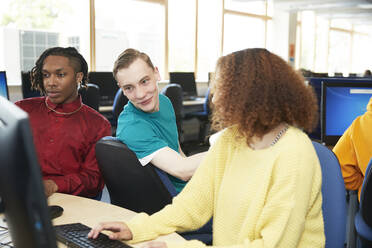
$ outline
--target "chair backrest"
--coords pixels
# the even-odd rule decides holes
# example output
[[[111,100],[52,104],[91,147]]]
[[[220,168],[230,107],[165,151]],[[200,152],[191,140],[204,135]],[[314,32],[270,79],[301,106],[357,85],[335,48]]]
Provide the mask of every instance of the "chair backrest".
[[[322,144],[313,141],[313,144],[320,162],[322,173],[322,205],[326,243],[325,248],[344,247],[346,228],[346,193],[343,179],[339,163],[337,158],[333,152]]]
[[[166,205],[171,203],[172,198],[178,194],[166,173],[151,164],[144,166],[141,165],[136,156],[126,145],[116,138],[111,136],[107,136],[98,141],[96,145],[96,155],[99,167],[102,174],[109,193],[112,204],[138,212],[145,212],[149,214],[155,213],[161,209]],[[207,244],[212,244],[212,220],[198,230],[180,234],[186,239],[197,239]]]
[[[182,121],[184,117],[182,89],[180,85],[176,84],[167,84],[161,91],[161,93],[168,97],[172,103],[174,110],[176,118],[176,122],[180,141],[182,141]]]
[[[89,83],[88,82],[87,87],[80,87],[79,90],[79,94],[80,94],[82,98],[82,102],[97,111],[99,111],[99,102],[100,98],[99,87],[95,84]]]
[[[117,122],[117,120],[120,114],[123,110],[124,106],[128,103],[129,100],[128,99],[123,93],[120,87],[116,93],[113,104],[113,113],[114,121]]]
[[[107,136],[98,141],[96,145],[96,156],[100,170],[102,174],[109,193],[112,204],[119,206],[138,212],[144,212],[151,214],[158,211],[171,202],[172,196],[167,188],[171,187],[175,190],[166,174],[154,167],[151,163],[145,166],[141,165],[136,156],[127,146],[116,138],[111,136]],[[163,183],[163,179],[168,181],[167,185]],[[165,177],[161,179],[158,173]]]
[[[211,97],[210,88],[208,87],[205,97],[205,101],[203,105],[203,111],[204,111],[206,115],[210,115],[211,111],[210,106]]]
[[[371,212],[372,206],[372,157],[367,167],[364,178],[360,196],[360,210],[359,210],[364,221],[369,227],[372,227],[372,210]]]

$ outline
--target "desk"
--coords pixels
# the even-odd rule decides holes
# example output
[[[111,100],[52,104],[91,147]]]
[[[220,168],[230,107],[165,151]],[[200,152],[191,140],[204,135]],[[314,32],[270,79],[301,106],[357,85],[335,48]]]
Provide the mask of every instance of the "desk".
[[[185,108],[190,107],[201,107],[201,110],[196,110],[198,111],[202,111],[203,105],[205,101],[205,97],[198,97],[194,100],[187,100],[183,101],[183,105]],[[102,113],[108,112],[112,112],[113,106],[99,106],[99,112]]]
[[[132,211],[113,205],[92,199],[59,193],[55,193],[50,197],[48,199],[48,205],[58,205],[63,207],[64,209],[63,215],[53,220],[53,225],[65,224],[70,223],[76,222],[80,222],[88,226],[92,227],[100,222],[115,221],[127,221],[131,219],[136,213]],[[164,236],[160,237],[156,240],[178,241],[181,242],[185,240],[179,235],[174,233]],[[139,244],[130,245],[136,247],[142,246],[139,242]],[[60,243],[58,247],[67,247],[61,244]]]
[[[132,211],[113,205],[92,199],[59,193],[56,193],[48,198],[48,205],[58,205],[64,208],[63,215],[53,220],[53,225],[65,224],[77,222],[80,222],[88,226],[92,227],[100,222],[115,221],[129,221],[136,213]],[[185,241],[182,237],[175,233],[159,237],[157,240],[180,242]],[[58,248],[65,248],[65,244],[58,243]],[[130,245],[134,247],[142,247],[141,243]]]
[[[192,100],[184,100],[183,102],[183,106],[199,105],[203,105],[205,101],[205,97],[197,97],[196,99]]]

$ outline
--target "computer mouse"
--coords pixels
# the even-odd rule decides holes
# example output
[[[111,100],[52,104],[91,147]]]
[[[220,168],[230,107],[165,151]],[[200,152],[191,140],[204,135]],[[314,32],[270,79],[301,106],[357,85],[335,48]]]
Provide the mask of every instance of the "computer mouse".
[[[50,207],[49,205],[49,210],[51,218],[52,219],[56,218],[62,215],[62,214],[64,210],[61,206],[55,205],[51,205]]]

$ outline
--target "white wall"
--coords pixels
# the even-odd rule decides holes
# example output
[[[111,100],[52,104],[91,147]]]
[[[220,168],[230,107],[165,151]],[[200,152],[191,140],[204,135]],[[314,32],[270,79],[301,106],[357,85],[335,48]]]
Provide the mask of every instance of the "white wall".
[[[7,73],[7,79],[8,85],[21,84],[20,53],[19,30],[10,28],[4,28],[3,31],[4,33],[3,46],[0,48],[3,49],[4,59],[3,63]],[[1,66],[1,60],[0,63]]]

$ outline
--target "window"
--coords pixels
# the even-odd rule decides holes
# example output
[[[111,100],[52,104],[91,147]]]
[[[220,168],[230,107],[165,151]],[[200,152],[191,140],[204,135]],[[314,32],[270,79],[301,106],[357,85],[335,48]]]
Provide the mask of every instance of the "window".
[[[20,48],[21,70],[24,71],[28,71],[32,69],[35,65],[35,63],[38,58],[43,52],[46,48],[57,46],[59,45],[59,35],[58,33],[39,31],[28,31],[20,30]]]
[[[340,71],[344,75],[348,75],[350,68],[349,69],[351,56],[351,37],[350,33],[334,30],[330,30],[330,36],[329,59],[328,70],[329,74],[340,73]]]
[[[329,71],[327,70],[328,50],[328,42],[329,26],[329,22],[328,20],[317,17],[316,20],[316,28],[315,33],[316,31],[315,38],[316,36],[315,45],[314,64],[313,69],[314,71],[323,73]]]
[[[197,71],[196,78],[203,81],[208,81],[208,72],[214,72],[217,59],[221,54],[221,43],[222,21],[222,2],[213,0],[198,0],[199,5],[198,8],[198,28],[197,51]],[[208,18],[201,18],[206,17]]]
[[[0,59],[0,70],[7,70],[8,84],[13,85],[19,85],[21,82],[21,70],[29,70],[35,65],[35,61],[46,48],[57,46],[73,46],[77,48],[88,62],[90,62],[89,12],[89,1],[61,0],[52,0],[48,1],[40,0],[20,0],[16,1],[6,0],[2,0],[0,11]],[[70,37],[75,37],[73,43]]]
[[[181,71],[187,72],[191,72],[195,70],[195,43],[196,35],[195,37],[196,21],[196,10],[195,1],[191,0],[168,0],[168,11],[169,18],[168,22],[169,34],[169,72]]]
[[[113,65],[119,54],[128,48],[133,48],[139,50],[148,54],[156,67],[157,65],[162,75],[164,71],[165,59],[164,60],[165,51],[165,9],[164,4],[160,1],[116,0],[95,0],[95,15],[96,19],[95,23],[96,55],[96,71],[112,71]]]
[[[268,37],[271,41],[270,37],[267,31],[272,29],[272,23],[268,24],[268,20],[271,20],[271,17],[267,16],[268,11],[272,14],[272,1],[252,1],[230,0],[225,0],[224,17],[224,21],[223,54],[227,54],[241,49],[259,47],[265,48],[268,47],[267,41]],[[273,43],[269,42],[269,47],[271,47]]]
[[[304,11],[301,15],[301,26],[302,30],[301,35],[301,49],[300,54],[301,58],[300,63],[300,67],[303,68],[313,70],[314,61],[315,37],[315,16],[313,12],[311,11]]]

